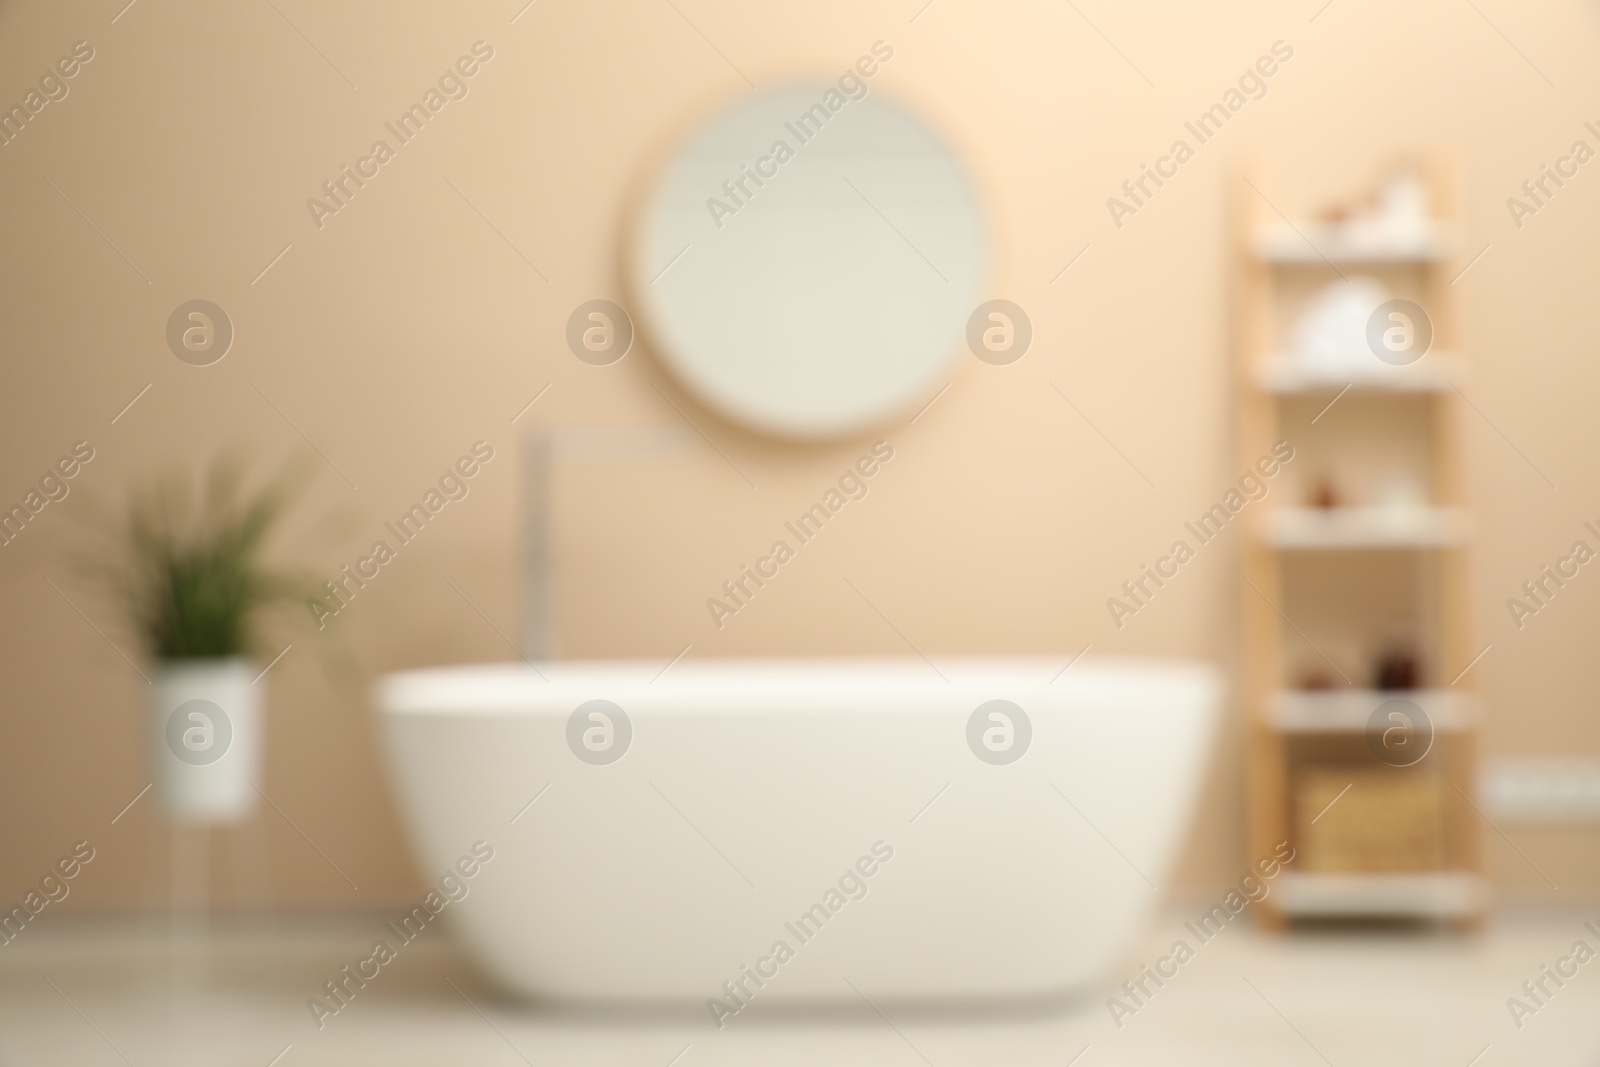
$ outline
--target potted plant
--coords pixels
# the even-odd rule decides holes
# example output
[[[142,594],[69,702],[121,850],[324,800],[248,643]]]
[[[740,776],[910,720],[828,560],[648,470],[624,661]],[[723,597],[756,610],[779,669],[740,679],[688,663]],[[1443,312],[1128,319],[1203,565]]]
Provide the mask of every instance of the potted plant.
[[[147,709],[148,744],[155,794],[168,813],[179,821],[213,823],[243,820],[257,808],[263,755],[262,701],[264,684],[258,626],[263,609],[303,592],[299,584],[268,568],[263,558],[266,539],[282,516],[291,494],[283,472],[250,498],[241,494],[242,472],[237,464],[222,460],[214,466],[197,501],[186,482],[172,481],[131,497],[120,560],[108,574],[125,615],[155,665]]]

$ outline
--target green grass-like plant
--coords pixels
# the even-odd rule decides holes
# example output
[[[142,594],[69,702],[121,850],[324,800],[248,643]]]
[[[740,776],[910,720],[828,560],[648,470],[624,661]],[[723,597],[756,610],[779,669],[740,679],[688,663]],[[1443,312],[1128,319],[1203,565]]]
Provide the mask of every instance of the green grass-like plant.
[[[296,483],[287,466],[251,496],[243,493],[243,465],[228,457],[215,462],[198,494],[186,478],[172,478],[131,495],[118,561],[106,573],[124,614],[150,656],[160,660],[210,659],[252,655],[259,651],[257,626],[263,610],[304,595],[307,583],[272,569],[264,561],[265,544],[296,494]]]

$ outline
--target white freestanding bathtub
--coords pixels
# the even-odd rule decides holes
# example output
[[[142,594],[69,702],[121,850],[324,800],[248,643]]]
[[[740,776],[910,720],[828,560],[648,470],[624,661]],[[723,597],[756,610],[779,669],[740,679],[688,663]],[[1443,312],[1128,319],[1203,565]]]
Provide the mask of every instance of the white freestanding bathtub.
[[[743,1004],[785,1001],[1031,1001],[1066,996],[1105,975],[1158,898],[1187,825],[1211,746],[1220,688],[1210,668],[1164,661],[1084,659],[1059,676],[1061,659],[978,659],[906,660],[682,661],[660,675],[660,663],[582,662],[441,668],[387,676],[378,689],[395,781],[425,871],[437,877],[482,840],[495,850],[448,912],[474,955],[509,990],[561,1002],[702,1002],[720,1025]]]

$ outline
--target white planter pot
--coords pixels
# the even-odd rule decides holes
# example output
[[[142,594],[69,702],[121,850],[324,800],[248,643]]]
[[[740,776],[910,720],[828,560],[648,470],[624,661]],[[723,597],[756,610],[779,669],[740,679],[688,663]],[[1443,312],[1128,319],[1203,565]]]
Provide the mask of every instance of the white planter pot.
[[[179,821],[209,823],[240,821],[253,813],[260,799],[254,784],[260,780],[263,754],[261,687],[250,684],[257,675],[249,659],[241,657],[224,659],[176,660],[161,664],[151,687],[148,723],[152,773],[157,798],[170,816]]]

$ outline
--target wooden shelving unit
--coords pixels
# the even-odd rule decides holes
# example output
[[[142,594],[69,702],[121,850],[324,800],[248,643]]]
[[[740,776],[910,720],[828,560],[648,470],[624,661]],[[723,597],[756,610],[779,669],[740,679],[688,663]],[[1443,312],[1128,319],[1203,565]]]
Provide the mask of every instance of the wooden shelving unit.
[[[1382,229],[1282,217],[1291,210],[1258,167],[1238,182],[1236,299],[1239,460],[1247,468],[1284,439],[1297,449],[1246,530],[1241,591],[1243,694],[1248,713],[1250,857],[1271,855],[1275,843],[1288,839],[1300,853],[1258,911],[1263,922],[1281,927],[1294,918],[1409,917],[1472,925],[1485,907],[1480,818],[1473,806],[1480,711],[1471,673],[1457,677],[1478,652],[1468,627],[1467,560],[1473,526],[1464,496],[1460,426],[1462,368],[1449,301],[1449,266],[1459,247],[1454,184],[1443,170],[1426,175],[1430,219],[1403,238],[1386,239]],[[1308,369],[1291,349],[1295,308],[1323,286],[1360,275],[1380,280],[1393,296],[1414,300],[1429,312],[1434,332],[1429,353],[1417,363],[1395,367],[1366,353],[1338,370]],[[1350,769],[1351,785],[1318,818],[1345,820],[1341,834],[1368,833],[1402,840],[1372,805],[1381,786],[1433,797],[1418,825],[1429,827],[1429,846],[1362,870],[1349,859],[1362,851],[1327,847],[1329,826],[1308,822],[1308,782],[1333,781],[1339,768]],[[1432,723],[1431,749],[1413,766],[1394,767],[1369,749],[1370,721],[1378,706],[1395,697],[1413,702]],[[1313,507],[1310,490],[1317,481],[1340,477],[1344,462],[1373,469],[1391,461],[1415,472],[1427,498],[1401,508],[1375,499],[1358,474],[1345,506]],[[1385,692],[1375,689],[1369,659],[1388,617],[1402,611],[1416,623],[1422,688]],[[1309,665],[1338,673],[1332,688],[1300,688]]]

